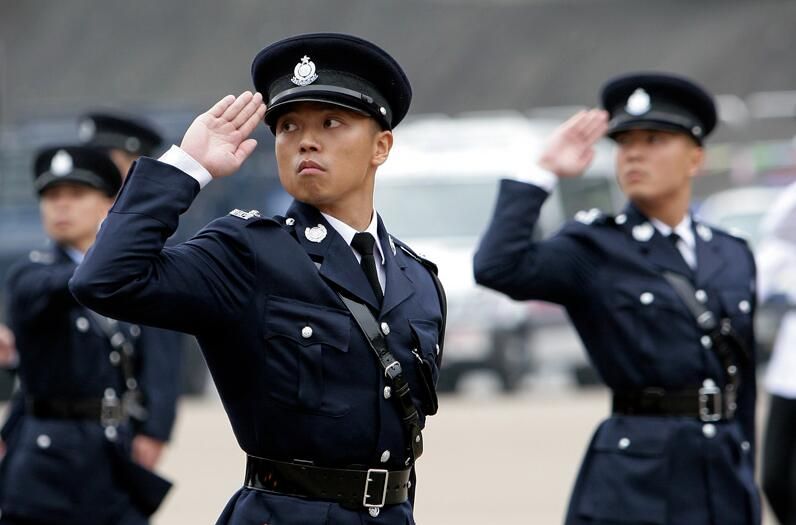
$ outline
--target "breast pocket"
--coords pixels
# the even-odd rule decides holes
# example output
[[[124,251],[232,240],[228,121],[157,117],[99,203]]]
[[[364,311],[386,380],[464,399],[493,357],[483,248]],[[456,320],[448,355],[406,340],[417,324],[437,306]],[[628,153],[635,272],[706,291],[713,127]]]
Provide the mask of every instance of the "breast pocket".
[[[631,420],[615,418],[608,421],[600,428],[591,445],[583,470],[580,490],[581,498],[578,507],[578,513],[585,517],[618,523],[639,524],[662,524],[666,523],[668,462],[666,451],[670,433],[665,426],[654,420],[646,418],[635,418]]]
[[[333,416],[341,416],[348,412],[350,406],[344,399],[335,399],[327,395],[324,380],[325,376],[324,369],[335,366],[342,366],[341,361],[348,351],[351,323],[347,311],[328,308],[279,297],[271,296],[267,301],[265,324],[266,351],[265,360],[265,387],[270,397],[280,403],[312,413]]]
[[[752,310],[753,300],[750,292],[742,290],[728,290],[720,292],[720,297],[724,314],[729,318],[736,333],[745,338],[751,337],[753,314]]]

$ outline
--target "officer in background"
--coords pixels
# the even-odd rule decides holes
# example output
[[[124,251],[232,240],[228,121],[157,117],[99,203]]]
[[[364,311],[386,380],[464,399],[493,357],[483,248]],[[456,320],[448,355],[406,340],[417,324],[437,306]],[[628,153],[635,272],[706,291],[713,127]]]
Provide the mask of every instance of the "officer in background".
[[[78,132],[79,138],[85,145],[99,148],[105,150],[119,169],[123,178],[126,177],[132,164],[141,156],[152,156],[161,147],[163,140],[159,133],[149,124],[138,119],[123,115],[99,112],[87,114],[80,118]]]
[[[796,525],[796,433],[796,183],[792,183],[783,191],[772,205],[761,223],[763,237],[756,255],[759,271],[759,296],[761,303],[766,302],[784,311],[765,378],[765,386],[770,395],[769,410],[764,437],[761,474],[763,490],[779,523],[783,525]]]
[[[121,174],[102,151],[83,147],[61,147],[44,150],[36,157],[34,174],[44,228],[53,243],[52,250],[31,252],[29,259],[11,268],[7,284],[8,315],[18,350],[22,409],[7,442],[7,452],[0,465],[0,524],[78,523],[83,524],[145,524],[171,485],[151,471],[173,425],[177,381],[169,359],[163,359],[164,350],[153,345],[152,330],[107,319],[76,303],[68,289],[68,281],[90,246],[121,184]]]
[[[12,331],[5,325],[0,322],[0,368],[8,371],[13,374],[16,369],[18,358],[16,350],[15,338]],[[13,429],[15,423],[18,419],[18,414],[20,407],[12,405],[11,409],[0,431],[0,460],[5,453],[5,442]]]
[[[475,280],[518,300],[539,299],[564,305],[597,371],[613,392],[613,414],[599,426],[590,444],[573,491],[566,520],[568,525],[587,524],[747,525],[760,523],[759,497],[753,480],[755,389],[752,319],[755,303],[755,265],[746,242],[698,221],[689,211],[692,178],[698,174],[704,159],[703,141],[716,125],[716,111],[712,97],[693,82],[670,74],[630,74],[610,81],[602,88],[602,110],[581,111],[556,129],[538,162],[538,170],[527,174],[527,180],[502,180],[493,219],[474,258]],[[622,213],[612,217],[595,210],[580,213],[553,237],[536,243],[531,237],[543,204],[559,178],[580,176],[594,157],[593,145],[606,134],[617,143],[617,182],[630,201]]]
[[[443,295],[433,266],[390,235],[374,209],[373,193],[377,168],[387,160],[393,141],[392,130],[406,115],[412,94],[409,83],[398,63],[382,49],[358,37],[336,34],[308,34],[285,39],[263,49],[254,60],[252,74],[257,92],[225,97],[191,124],[179,148],[174,146],[158,161],[142,157],[132,170],[93,247],[71,281],[70,288],[81,303],[113,317],[193,333],[198,339],[240,446],[247,455],[245,485],[230,501],[217,523],[342,524],[384,523],[404,525],[413,521],[414,462],[422,454],[424,417],[437,411],[435,391],[444,321]],[[164,249],[164,241],[177,227],[179,218],[206,184],[235,172],[257,145],[249,136],[263,118],[276,137],[275,150],[281,184],[295,199],[284,217],[267,218],[254,211],[236,210],[212,223],[187,242]],[[267,111],[261,93],[269,100]]]

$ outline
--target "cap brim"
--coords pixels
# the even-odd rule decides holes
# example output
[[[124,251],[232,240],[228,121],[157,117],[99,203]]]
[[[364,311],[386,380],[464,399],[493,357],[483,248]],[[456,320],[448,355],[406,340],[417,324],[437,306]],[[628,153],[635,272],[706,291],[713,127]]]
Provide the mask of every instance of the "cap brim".
[[[289,110],[291,105],[302,102],[308,102],[325,104],[340,107],[368,117],[373,117],[368,112],[349,104],[335,100],[331,100],[320,94],[316,95],[311,94],[307,94],[285,100],[281,100],[267,108],[264,118],[265,123],[273,129],[279,117]]]

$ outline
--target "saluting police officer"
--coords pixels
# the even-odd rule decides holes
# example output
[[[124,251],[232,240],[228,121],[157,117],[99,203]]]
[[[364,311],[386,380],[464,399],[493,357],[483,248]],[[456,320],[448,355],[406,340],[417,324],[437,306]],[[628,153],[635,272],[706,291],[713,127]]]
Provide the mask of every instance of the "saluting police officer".
[[[754,524],[760,521],[759,497],[753,480],[755,391],[753,322],[755,270],[752,254],[744,241],[699,221],[689,210],[692,180],[704,162],[703,142],[717,122],[713,97],[692,81],[668,74],[642,73],[615,78],[602,87],[603,108],[580,112],[559,127],[553,134],[534,171],[524,180],[502,180],[493,219],[473,260],[477,282],[520,300],[541,299],[565,306],[597,371],[613,392],[613,414],[599,426],[580,469],[566,519],[568,525],[585,524]],[[559,178],[580,176],[594,158],[593,146],[605,133],[616,142],[617,181],[630,201],[622,213],[612,216],[595,210],[580,213],[551,238],[537,242],[531,240],[541,207]]]
[[[18,418],[8,436],[7,453],[0,465],[0,524],[145,524],[171,485],[151,471],[163,443],[168,439],[174,419],[177,377],[168,377],[169,365],[150,330],[105,318],[76,303],[68,289],[68,281],[90,246],[120,186],[121,174],[105,153],[91,148],[66,146],[46,149],[36,157],[34,175],[44,229],[53,242],[52,250],[31,252],[29,259],[11,269],[7,283],[8,315],[17,343],[22,397],[18,397]]]
[[[71,281],[71,290],[81,302],[107,315],[196,334],[238,441],[248,458],[244,486],[230,501],[217,523],[323,524],[413,523],[413,468],[422,451],[424,418],[437,410],[434,386],[438,372],[444,321],[444,297],[433,266],[388,233],[373,206],[376,169],[387,160],[393,141],[392,130],[408,112],[411,88],[399,64],[381,48],[360,38],[339,34],[307,34],[281,40],[263,49],[254,60],[251,71],[257,92],[225,97],[190,125],[180,147],[173,146],[159,161],[143,158],[137,162],[99,234],[98,240]],[[266,218],[255,211],[236,210],[212,223],[186,243],[164,249],[164,243],[204,184],[235,172],[257,145],[248,137],[263,118],[274,134],[279,176],[284,187],[295,199],[284,217]]]

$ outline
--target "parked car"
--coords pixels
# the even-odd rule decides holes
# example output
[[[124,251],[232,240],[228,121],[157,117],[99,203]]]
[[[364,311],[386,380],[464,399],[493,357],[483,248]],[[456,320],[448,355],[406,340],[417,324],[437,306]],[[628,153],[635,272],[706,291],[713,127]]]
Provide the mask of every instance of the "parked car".
[[[517,302],[475,283],[472,270],[472,258],[479,239],[491,218],[500,179],[517,177],[530,167],[557,121],[530,119],[518,113],[500,113],[457,117],[431,116],[407,122],[396,131],[394,147],[389,160],[377,173],[376,206],[393,234],[438,265],[440,277],[447,291],[449,304],[444,363],[439,386],[440,390],[454,390],[464,377],[474,372],[491,374],[506,391],[515,389],[542,358],[559,358],[571,364],[572,359],[584,361],[577,338],[562,310],[555,306],[538,302]],[[537,235],[548,235],[579,209],[597,207],[612,209],[617,199],[611,171],[610,145],[601,143],[598,158],[587,175],[581,179],[563,181],[543,208]]]

